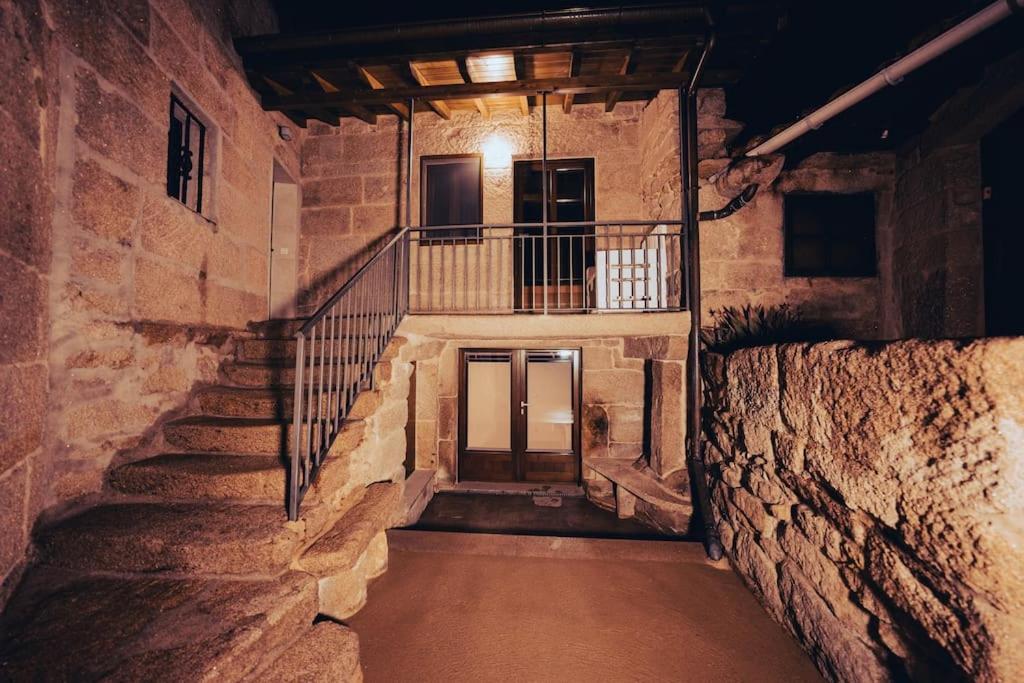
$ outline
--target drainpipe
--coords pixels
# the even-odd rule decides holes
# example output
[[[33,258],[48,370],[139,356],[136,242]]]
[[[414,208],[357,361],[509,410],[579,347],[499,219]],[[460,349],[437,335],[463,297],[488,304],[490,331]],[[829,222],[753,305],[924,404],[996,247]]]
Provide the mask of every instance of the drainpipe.
[[[722,208],[717,210],[701,211],[698,216],[699,222],[707,222],[719,220],[729,217],[752,201],[758,190],[759,186],[757,183],[746,186],[741,193],[733,198]]]
[[[413,154],[415,103],[415,98],[410,98],[408,104],[409,113],[408,120],[408,131],[406,169],[406,196],[405,219],[405,227],[411,227],[411,184],[413,169]],[[422,222],[422,215],[420,219]]]
[[[1024,0],[997,0],[982,10],[933,39],[792,125],[747,152],[746,156],[757,156],[772,153],[808,132],[816,129],[832,118],[887,86],[899,84],[905,76],[956,46],[1015,13],[1024,12]]]
[[[709,558],[717,561],[722,557],[723,549],[713,516],[702,452],[702,392],[700,358],[701,301],[699,237],[697,154],[697,88],[709,55],[715,45],[715,34],[709,15],[708,23],[712,26],[687,88],[679,88],[678,101],[682,220],[685,226],[688,263],[688,286],[691,326],[689,338],[688,369],[688,393],[690,397],[690,406],[688,430],[690,465],[699,512],[703,521],[705,549]]]

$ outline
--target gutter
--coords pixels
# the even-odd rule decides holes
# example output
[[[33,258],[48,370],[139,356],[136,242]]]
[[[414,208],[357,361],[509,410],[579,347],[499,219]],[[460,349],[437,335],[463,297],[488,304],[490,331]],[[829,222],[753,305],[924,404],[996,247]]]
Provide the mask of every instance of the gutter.
[[[745,156],[758,156],[772,153],[812,130],[818,129],[826,122],[851,107],[888,86],[897,85],[907,75],[958,45],[1014,14],[1024,12],[1024,0],[998,0],[875,74],[861,83],[747,152]]]
[[[699,513],[703,523],[705,551],[710,559],[716,561],[722,558],[723,548],[713,515],[702,451],[702,424],[703,402],[700,361],[701,304],[698,193],[697,89],[707,61],[716,41],[713,23],[709,14],[708,23],[711,29],[687,87],[678,90],[681,193],[682,220],[686,230],[684,243],[687,251],[689,308],[691,324],[689,339],[687,383],[689,400],[689,406],[687,435],[690,471]]]

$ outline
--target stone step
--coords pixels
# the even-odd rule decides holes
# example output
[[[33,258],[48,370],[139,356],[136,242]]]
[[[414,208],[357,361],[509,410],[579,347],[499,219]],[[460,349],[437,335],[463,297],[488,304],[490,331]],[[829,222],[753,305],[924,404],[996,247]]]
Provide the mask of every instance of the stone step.
[[[44,564],[78,570],[118,572],[167,572],[215,575],[274,575],[285,571],[305,542],[303,524],[287,523],[283,503],[270,505],[158,503],[120,503],[94,507],[41,531],[36,542],[39,560]]]
[[[294,386],[296,374],[295,363],[282,362],[270,363],[240,362],[236,361],[225,363],[221,366],[221,373],[231,384],[247,387],[281,387]],[[345,365],[333,365],[334,376],[332,381],[336,385],[343,385],[346,379],[344,371],[347,367],[349,381],[360,371],[360,366],[352,362]],[[304,384],[311,382],[318,385],[321,380],[319,363],[315,362],[312,374],[307,365],[304,369]],[[323,373],[323,384],[328,385],[328,368],[325,366]]]
[[[169,422],[164,425],[163,431],[166,441],[181,450],[199,453],[255,454],[285,456],[291,452],[293,434],[290,422],[273,419],[224,418],[207,416],[193,416]],[[350,450],[358,444],[363,432],[363,422],[353,419],[345,422],[332,448],[334,452]]]
[[[689,535],[693,512],[693,505],[689,494],[675,490],[665,481],[659,478],[643,459],[634,461],[604,457],[585,459],[584,465],[614,484],[616,511],[621,518],[635,517],[641,521],[661,531],[675,535]]]
[[[270,389],[258,389],[216,386],[201,390],[197,394],[197,400],[203,414],[211,416],[288,419],[293,415],[294,390],[290,388]],[[359,395],[349,414],[349,419],[363,419],[379,407],[382,400],[382,392],[378,390],[364,390]],[[338,398],[325,395],[321,399],[321,407],[326,413],[329,405],[335,409],[338,404]]]
[[[290,651],[297,634],[307,633],[317,612],[317,581],[303,572],[290,572],[272,580],[184,580],[147,577],[129,579],[76,575],[40,566],[30,572],[5,610],[4,636],[0,640],[0,677],[4,680],[32,680],[239,681],[260,670],[275,670],[282,654]],[[352,666],[352,636],[331,635],[329,642],[345,648],[341,654],[345,667]],[[274,676],[262,680],[293,680]]]
[[[401,496],[401,486],[394,483],[378,483],[368,486],[363,496],[333,527],[304,552],[299,561],[301,568],[318,577],[329,577],[352,569],[376,536],[390,526],[396,515]]]
[[[355,632],[341,624],[330,621],[322,621],[306,629],[300,636],[270,667],[245,678],[252,683],[262,683],[266,681],[277,683],[309,683],[313,682],[334,683],[357,683],[363,680],[359,657],[359,639]]]
[[[123,465],[114,469],[107,478],[111,487],[118,492],[129,495],[152,496],[174,500],[226,500],[277,501],[284,500],[286,493],[286,461],[277,455],[253,455],[226,457],[222,454],[198,453],[170,453]]]

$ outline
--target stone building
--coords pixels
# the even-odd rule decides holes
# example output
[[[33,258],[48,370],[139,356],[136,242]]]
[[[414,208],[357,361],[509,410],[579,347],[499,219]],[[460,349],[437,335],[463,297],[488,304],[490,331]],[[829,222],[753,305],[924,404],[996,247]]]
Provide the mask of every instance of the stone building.
[[[359,679],[357,634],[342,624],[366,603],[368,582],[388,568],[387,529],[413,523],[436,492],[476,489],[573,494],[667,534],[719,538],[732,568],[831,680],[954,679],[1009,680],[1024,667],[1024,576],[1020,574],[1024,491],[1024,323],[1009,255],[1022,243],[1012,186],[1020,177],[1024,55],[1019,2],[967,3],[998,18],[967,58],[958,89],[923,99],[918,125],[853,149],[826,140],[748,157],[773,133],[738,120],[730,96],[765,44],[780,40],[779,8],[734,2],[719,25],[693,2],[579,14],[519,15],[517,30],[456,22],[279,34],[285,4],[256,0],[0,0],[3,222],[0,226],[0,581],[0,678]],[[720,353],[699,353],[693,324],[745,306],[794,311],[815,337]],[[942,16],[946,29],[970,15],[961,9]],[[904,37],[935,38],[938,21]],[[703,61],[712,28],[722,44]]]

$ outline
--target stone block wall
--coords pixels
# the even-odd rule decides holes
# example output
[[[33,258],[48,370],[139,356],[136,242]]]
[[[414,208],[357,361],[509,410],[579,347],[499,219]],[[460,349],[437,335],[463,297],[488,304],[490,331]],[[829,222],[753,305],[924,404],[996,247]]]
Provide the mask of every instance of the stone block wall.
[[[980,146],[976,143],[944,147],[924,156],[919,147],[900,154],[896,168],[896,199],[894,209],[894,224],[899,229],[893,236],[892,294],[897,302],[898,315],[892,324],[905,335],[928,337],[981,335],[984,330],[982,212]]]
[[[6,124],[4,159],[8,213],[0,231],[0,266],[12,288],[4,292],[5,341],[0,363],[11,376],[4,430],[0,455],[0,508],[19,511],[4,519],[0,574],[8,575],[23,555],[28,533],[41,509],[92,494],[101,488],[103,472],[115,454],[132,449],[160,417],[182,408],[192,384],[213,378],[224,331],[266,316],[271,177],[275,157],[298,178],[298,145],[281,142],[276,127],[287,120],[263,112],[230,44],[232,36],[273,31],[277,23],[269,2],[158,0],[125,3],[108,0],[13,0],[0,5],[5,41],[1,52],[11,86],[0,101],[0,114]],[[183,97],[208,124],[208,170],[203,216],[166,197],[167,132],[171,92]]]
[[[882,274],[889,271],[888,242],[892,196],[894,157],[889,154],[842,155],[818,154],[785,171],[770,187],[761,187],[753,202],[725,220],[701,223],[701,266],[702,294],[706,312],[726,306],[788,304],[801,311],[806,318],[827,323],[839,335],[874,339],[887,334],[880,324]],[[800,278],[784,276],[783,199],[786,192],[813,192],[843,193],[874,192],[876,197],[876,234],[878,242],[879,275],[871,278]],[[644,109],[641,118],[641,195],[647,215],[654,219],[679,220],[678,104],[675,93],[663,92]],[[730,164],[727,145],[739,130],[741,125],[725,118],[725,99],[721,89],[706,89],[698,92],[698,149],[701,210],[719,209],[733,197],[722,194],[709,178]]]
[[[406,124],[394,116],[380,116],[375,126],[348,117],[337,127],[311,123],[302,151],[303,206],[300,251],[300,282],[309,310],[340,286],[373,252],[384,236],[405,222],[405,157]],[[495,223],[513,222],[513,161],[541,158],[541,112],[535,106],[528,117],[516,111],[495,111],[487,120],[474,112],[454,112],[448,121],[430,112],[416,114],[412,187],[412,223],[419,224],[420,158],[424,156],[482,153],[487,142],[497,138],[507,144],[512,158],[493,161],[483,159],[483,221]],[[608,115],[600,105],[577,105],[568,116],[557,106],[549,107],[549,158],[595,158],[596,220],[637,219],[645,217],[635,183],[639,173],[640,103],[621,103]],[[504,303],[508,293],[495,287],[494,297]]]
[[[0,492],[0,609],[20,576],[33,521],[45,502],[50,463],[44,447],[46,406],[50,394],[47,361],[49,345],[48,305],[55,157],[57,111],[49,94],[56,88],[57,50],[42,16],[22,6],[5,3],[0,6],[0,69],[8,76],[0,96],[0,170],[4,179],[0,186],[0,203],[5,208],[0,219],[0,352]]]
[[[804,645],[828,679],[847,681],[924,680],[1015,680],[1024,668],[1024,575],[1021,571],[1024,501],[1024,338],[1002,338],[967,343],[910,341],[873,345],[839,342],[759,347],[707,358],[707,451],[713,505],[729,560],[772,615]]]
[[[982,217],[983,202],[980,142],[987,133],[1024,107],[1024,50],[1020,50],[989,66],[977,84],[961,89],[932,116],[928,128],[898,152],[892,242],[892,274],[884,295],[885,311],[894,336],[949,337],[979,336],[985,333],[984,306],[984,263]]]
[[[596,457],[613,457],[632,461],[649,456],[656,472],[666,476],[682,469],[685,437],[685,389],[686,325],[678,314],[658,325],[649,317],[636,337],[613,333],[611,327],[620,329],[617,323],[588,327],[581,322],[571,337],[557,323],[544,329],[524,321],[519,332],[512,336],[501,318],[477,318],[472,324],[456,316],[428,316],[408,318],[398,331],[409,340],[400,357],[416,365],[415,423],[417,468],[437,469],[437,480],[441,485],[455,483],[457,470],[459,349],[467,348],[581,348],[582,405],[581,409],[583,462]],[[584,468],[583,475],[588,478],[594,474]],[[664,397],[654,404],[649,397]],[[612,316],[613,320],[622,320],[624,316]]]

